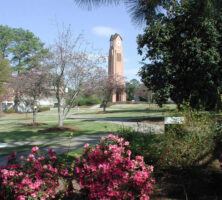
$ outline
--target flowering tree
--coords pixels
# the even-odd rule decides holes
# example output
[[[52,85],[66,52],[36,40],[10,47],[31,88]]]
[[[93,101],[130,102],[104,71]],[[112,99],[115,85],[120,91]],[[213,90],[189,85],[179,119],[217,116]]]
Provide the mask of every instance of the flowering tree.
[[[95,56],[88,51],[87,50],[87,46],[81,34],[76,38],[74,39],[70,29],[70,27],[62,29],[64,30],[59,33],[57,39],[54,44],[51,48],[51,57],[48,64],[50,68],[51,77],[51,81],[55,91],[56,98],[58,102],[58,125],[63,126],[64,120],[72,107],[75,106],[75,101],[81,92],[90,85],[90,81],[94,80],[94,77],[96,77],[98,70],[98,66],[106,60],[101,56]]]
[[[33,123],[36,123],[37,107],[37,100],[43,96],[45,96],[48,94],[49,88],[47,83],[47,79],[48,75],[46,72],[46,71],[41,70],[35,71],[37,70],[29,72],[25,74],[24,73],[25,78],[24,87],[24,92],[26,99],[27,102],[32,106],[33,116]]]
[[[122,91],[125,90],[125,85],[122,77],[117,74],[113,75],[108,75],[108,74],[105,69],[100,69],[99,76],[95,79],[94,84],[90,87],[92,91],[98,95],[101,101],[101,104],[105,113],[107,105],[107,104],[110,100],[114,91],[118,91],[118,90]]]
[[[33,123],[36,123],[37,107],[37,100],[43,96],[43,95],[47,95],[48,91],[47,78],[47,72],[43,70],[43,67],[40,71],[40,69],[31,70],[25,73],[16,75],[17,76],[12,77],[10,84],[11,88],[13,88],[16,105],[19,104],[20,99],[25,99],[26,108],[26,112],[28,112],[28,107],[30,106],[32,107],[33,115]],[[17,110],[17,106],[16,107]]]

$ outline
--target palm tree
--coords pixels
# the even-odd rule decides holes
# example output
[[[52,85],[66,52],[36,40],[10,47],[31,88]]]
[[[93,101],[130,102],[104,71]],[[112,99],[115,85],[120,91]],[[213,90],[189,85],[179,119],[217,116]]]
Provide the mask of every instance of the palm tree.
[[[112,4],[117,5],[121,3],[122,2],[126,5],[127,9],[131,16],[134,23],[139,24],[143,22],[147,19],[148,16],[154,16],[158,12],[157,9],[160,6],[166,1],[171,1],[169,0],[74,0],[79,7],[87,8],[89,10],[94,9],[92,8],[98,7],[102,5],[110,5]]]
[[[132,18],[133,22],[138,23],[145,22],[143,21],[148,21],[158,14],[160,11],[161,13],[161,8],[167,3],[171,3],[178,2],[182,4],[184,4],[188,3],[188,4],[192,3],[196,5],[196,9],[199,14],[205,16],[214,14],[219,12],[217,11],[221,11],[222,5],[222,1],[220,0],[74,0],[78,6],[86,8],[90,10],[94,8],[94,7],[98,7],[102,5],[110,5],[112,4],[117,5],[121,3],[122,2],[126,5],[127,9],[130,14]]]

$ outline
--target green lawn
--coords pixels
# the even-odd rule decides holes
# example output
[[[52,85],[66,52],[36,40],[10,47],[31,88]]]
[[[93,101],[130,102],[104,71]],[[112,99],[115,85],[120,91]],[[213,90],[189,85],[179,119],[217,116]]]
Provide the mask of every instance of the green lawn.
[[[112,106],[111,106],[106,109],[109,113],[105,114],[98,114],[99,111],[102,111],[102,108],[98,109],[95,109],[91,110],[87,108],[73,109],[71,113],[83,116],[98,118],[113,118],[136,117],[148,117],[163,116],[169,111],[175,110],[176,106],[177,105],[171,104],[167,104],[165,105],[161,108],[159,107],[155,104],[117,104]]]
[[[162,108],[158,108],[158,105],[138,104],[119,104],[106,108],[109,113],[105,114],[98,114],[99,111],[102,111],[102,108],[95,109],[85,108],[81,108],[79,109],[75,108],[71,110],[70,115],[64,123],[64,126],[74,126],[79,128],[81,130],[74,131],[74,135],[73,137],[81,135],[105,133],[110,133],[117,132],[121,127],[120,125],[102,121],[78,120],[71,119],[72,117],[78,115],[78,118],[84,117],[84,116],[92,118],[113,118],[144,117],[148,117],[163,116],[170,110],[174,109],[176,107],[173,105],[166,105]],[[38,133],[38,130],[40,130],[52,127],[57,126],[57,109],[54,108],[49,111],[41,112],[37,114],[37,122],[43,122],[49,124],[44,126],[34,127],[28,127],[23,125],[26,123],[30,123],[33,121],[30,119],[25,121],[25,114],[5,114],[0,117],[0,143],[9,143],[27,141],[32,141],[48,139],[52,139],[68,137],[70,136],[70,131],[60,132],[56,132]],[[1,152],[0,155],[4,155],[16,151],[26,151],[31,149],[32,145],[23,145],[25,146],[16,147],[0,148]],[[39,147],[46,147],[50,145],[61,145],[58,143],[56,144],[52,142],[43,145],[39,145]],[[32,113],[28,114],[28,118],[32,118]]]

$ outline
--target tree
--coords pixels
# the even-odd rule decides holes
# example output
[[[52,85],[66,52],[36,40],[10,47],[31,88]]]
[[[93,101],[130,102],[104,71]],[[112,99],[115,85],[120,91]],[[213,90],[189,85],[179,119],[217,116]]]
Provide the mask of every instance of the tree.
[[[31,70],[25,73],[15,75],[15,76],[11,77],[8,88],[9,94],[10,96],[11,90],[9,89],[12,89],[13,96],[19,98],[15,100],[18,106],[21,102],[21,99],[23,104],[25,104],[26,113],[30,111],[30,107],[31,107],[33,114],[33,123],[36,123],[37,107],[37,102],[41,97],[46,96],[49,94],[49,90],[48,73],[46,70],[48,68],[38,68],[38,70]]]
[[[8,80],[10,76],[10,68],[8,60],[4,59],[3,58],[0,53],[0,97],[3,94],[4,90],[4,85]]]
[[[211,109],[215,108],[218,97],[218,89],[221,85],[221,77],[222,73],[221,60],[221,37],[219,29],[221,27],[221,17],[217,16],[217,18],[209,12],[201,14],[197,17],[197,8],[198,10],[200,1],[191,1],[187,0],[182,4],[175,2],[167,10],[169,15],[159,15],[159,17],[152,26],[147,26],[143,35],[138,35],[138,47],[139,53],[144,55],[144,61],[147,59],[151,60],[150,65],[145,63],[140,72],[142,80],[147,87],[153,90],[156,95],[155,98],[160,100],[163,104],[169,96],[179,107],[185,101],[190,102],[191,107]]]
[[[3,95],[4,95],[7,82],[10,77],[10,68],[8,60],[4,59],[3,58],[0,53],[0,111],[2,110],[1,105],[2,105],[1,103],[3,99]]]
[[[126,92],[127,100],[130,101],[134,99],[135,93],[139,86],[140,86],[140,82],[138,80],[134,79],[133,79],[128,82],[126,82]]]
[[[32,106],[33,118],[33,123],[36,123],[37,107],[37,100],[44,96],[47,96],[49,92],[49,86],[47,81],[48,75],[47,71],[44,70],[44,68],[40,69],[42,70],[38,70],[30,71],[24,74],[25,81],[24,84],[24,93],[27,104]]]
[[[21,28],[11,28],[7,26],[4,26],[0,25],[0,51],[2,51],[2,54],[4,58],[8,58],[11,64],[12,70],[18,73],[22,73],[30,69],[37,67],[39,64],[38,62],[40,57],[44,57],[48,56],[48,49],[44,48],[44,43],[41,42],[39,38],[35,36],[31,31],[25,30]]]
[[[99,75],[100,76],[96,78],[94,84],[93,89],[95,92],[99,97],[101,101],[101,105],[103,108],[104,113],[105,111],[108,103],[111,99],[112,95],[114,91],[122,91],[125,89],[125,85],[123,81],[123,78],[117,74],[115,75],[108,75],[108,73],[104,70],[102,70],[98,73]]]
[[[63,29],[58,35],[57,39],[54,44],[51,48],[51,52],[52,56],[49,60],[48,66],[50,67],[51,81],[55,91],[56,98],[58,102],[58,125],[63,126],[64,119],[65,119],[71,108],[75,106],[75,100],[84,89],[91,85],[91,82],[97,74],[97,69],[100,64],[105,61],[104,57],[90,53],[87,49],[87,47],[84,42],[83,37],[81,34],[74,39],[71,31],[70,27]]]
[[[3,58],[8,58],[8,57],[10,53],[12,44],[14,37],[13,31],[12,28],[11,28],[7,26],[0,25],[0,50],[2,53]]]
[[[85,7],[90,10],[95,7],[98,7],[102,5],[110,5],[112,4],[117,5],[121,2],[124,2],[125,6],[126,4],[127,9],[131,16],[134,22],[137,24],[143,23],[145,20],[150,21],[158,13],[160,9],[156,9],[159,7],[160,7],[166,2],[173,1],[171,0],[123,0],[125,1],[117,0],[75,0],[76,4],[80,6],[81,7]]]
[[[140,84],[138,88],[136,89],[135,94],[135,95],[139,97],[141,101],[147,101],[148,103],[152,103],[153,101],[153,93],[150,89],[149,91],[148,89],[144,84]]]
[[[0,25],[0,51],[2,51],[3,58],[5,58],[9,59],[11,68],[17,74],[25,73],[26,72],[32,69],[37,68],[40,66],[43,59],[49,56],[48,51],[48,49],[44,48],[44,43],[41,42],[39,38],[35,36],[31,31],[25,30],[21,28],[11,28],[7,26],[4,26]],[[18,108],[19,97],[15,96],[15,97],[15,103],[14,108],[16,112]],[[15,91],[15,95],[18,95],[16,94],[20,93]]]

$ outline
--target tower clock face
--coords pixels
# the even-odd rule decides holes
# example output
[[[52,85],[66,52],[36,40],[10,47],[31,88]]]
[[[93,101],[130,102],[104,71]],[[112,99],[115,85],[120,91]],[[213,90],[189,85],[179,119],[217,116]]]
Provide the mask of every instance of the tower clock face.
[[[120,46],[121,44],[122,43],[118,40],[116,43],[117,46]]]

